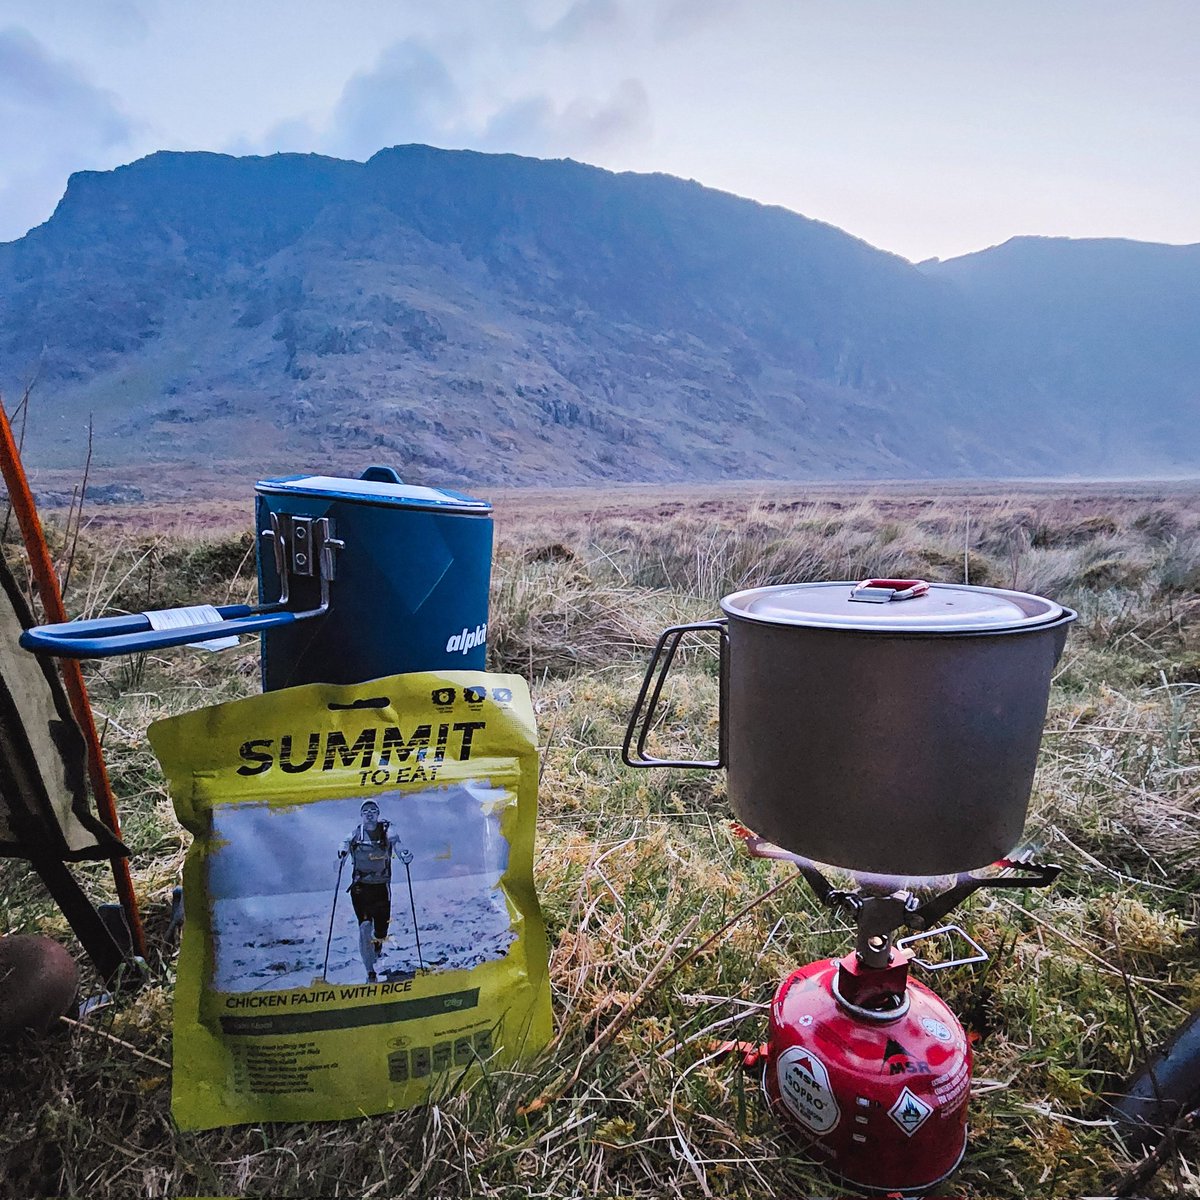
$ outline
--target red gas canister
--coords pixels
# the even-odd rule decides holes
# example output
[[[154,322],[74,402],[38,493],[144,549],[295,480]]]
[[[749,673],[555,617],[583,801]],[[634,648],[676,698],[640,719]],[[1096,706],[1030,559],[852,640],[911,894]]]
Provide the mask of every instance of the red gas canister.
[[[808,1142],[811,1151],[842,1178],[868,1190],[918,1192],[933,1185],[955,1170],[965,1150],[972,1055],[965,1033],[954,1015],[932,990],[907,978],[907,957],[894,949],[888,968],[863,968],[854,955],[812,963],[792,973],[779,988],[771,1008],[765,1086],[774,1109]]]

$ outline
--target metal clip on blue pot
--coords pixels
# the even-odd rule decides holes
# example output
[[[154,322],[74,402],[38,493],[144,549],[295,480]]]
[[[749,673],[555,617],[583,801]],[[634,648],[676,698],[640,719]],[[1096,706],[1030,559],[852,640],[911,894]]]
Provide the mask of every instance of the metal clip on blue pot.
[[[336,575],[336,552],[346,547],[335,535],[332,518],[315,518],[270,512],[270,527],[261,531],[262,540],[271,543],[281,592],[276,602],[255,606],[240,604],[213,607],[221,619],[215,622],[156,627],[149,613],[33,627],[21,635],[20,645],[28,651],[72,658],[95,658],[137,653],[265,631],[324,615],[330,606],[330,586]],[[320,599],[317,607],[296,611],[289,608],[293,578],[308,578],[319,577]],[[189,610],[163,610],[166,617]]]

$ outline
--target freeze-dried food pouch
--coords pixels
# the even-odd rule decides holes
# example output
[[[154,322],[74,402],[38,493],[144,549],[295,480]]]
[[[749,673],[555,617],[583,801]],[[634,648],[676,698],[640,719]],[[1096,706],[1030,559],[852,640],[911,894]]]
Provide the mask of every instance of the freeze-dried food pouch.
[[[189,713],[153,724],[149,738],[166,771],[179,820],[195,835],[183,870],[186,911],[175,998],[173,1113],[182,1129],[200,1129],[251,1121],[337,1119],[411,1107],[459,1079],[530,1056],[545,1045],[551,1033],[547,945],[532,877],[538,770],[535,724],[527,686],[520,677],[467,671],[401,675],[354,685],[304,685]]]

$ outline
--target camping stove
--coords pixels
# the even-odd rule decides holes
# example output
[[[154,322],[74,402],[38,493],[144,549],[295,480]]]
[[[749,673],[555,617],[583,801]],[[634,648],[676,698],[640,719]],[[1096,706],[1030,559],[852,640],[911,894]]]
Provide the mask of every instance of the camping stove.
[[[854,915],[859,934],[853,954],[804,966],[785,980],[773,1002],[764,1085],[774,1106],[834,1171],[868,1191],[922,1192],[953,1170],[964,1150],[972,1052],[960,1023],[932,991],[909,978],[910,965],[936,970],[987,958],[956,926],[936,926],[955,904],[980,887],[1045,887],[1059,872],[1021,857],[998,858],[1021,840],[1054,671],[1076,613],[1044,598],[1013,591],[891,578],[773,585],[736,592],[720,600],[723,618],[666,629],[656,645],[626,730],[621,757],[629,767],[725,769],[732,810],[776,845],[747,834],[750,851],[795,862],[821,899]],[[658,758],[650,742],[663,692],[683,639],[693,635],[718,638],[719,686],[715,758]],[[972,950],[967,958],[923,960],[913,946],[934,937],[961,938]],[[855,874],[856,890],[836,890],[814,865],[813,859]],[[920,876],[923,895],[944,882],[949,890],[922,902],[901,875]]]
[[[763,1086],[773,1109],[831,1171],[866,1191],[921,1193],[953,1172],[965,1152],[972,1060],[971,1042],[952,1010],[927,986],[909,977],[911,965],[932,972],[987,960],[987,953],[958,926],[937,924],[957,904],[981,887],[1025,888],[1049,886],[1061,868],[1036,864],[1028,854],[1002,859],[985,872],[958,874],[950,889],[925,900],[882,877],[860,877],[860,889],[836,889],[812,862],[742,832],[752,854],[794,862],[821,901],[852,914],[858,927],[856,949],[839,959],[824,959],[799,968],[782,981],[771,1006]],[[915,945],[934,939],[951,946],[959,939],[970,950],[963,957],[920,958]],[[904,926],[917,932],[899,939],[894,936]]]

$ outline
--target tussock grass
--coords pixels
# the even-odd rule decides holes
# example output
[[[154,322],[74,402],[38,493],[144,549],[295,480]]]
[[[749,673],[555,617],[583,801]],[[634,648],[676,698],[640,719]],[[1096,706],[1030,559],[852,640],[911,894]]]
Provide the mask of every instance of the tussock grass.
[[[635,772],[619,765],[619,747],[649,647],[665,624],[716,616],[716,600],[735,589],[790,581],[912,574],[1046,593],[1080,611],[1055,682],[1026,838],[1067,869],[1050,891],[979,893],[954,915],[993,955],[988,965],[939,975],[936,988],[978,1037],[969,1154],[941,1195],[974,1197],[1109,1195],[1130,1165],[1110,1126],[1112,1098],[1126,1078],[1200,1000],[1200,600],[1200,507],[1194,498],[1120,492],[918,495],[915,491],[805,495],[777,488],[758,496],[710,493],[688,505],[649,491],[585,504],[532,506],[499,523],[490,643],[493,665],[531,678],[544,748],[537,876],[551,940],[557,1039],[540,1061],[465,1092],[451,1076],[435,1104],[407,1114],[332,1124],[252,1126],[187,1136],[170,1125],[168,1102],[173,949],[164,939],[167,905],[186,845],[143,732],[153,718],[257,690],[256,647],[215,655],[178,652],[94,668],[91,682],[154,947],[151,986],[111,1007],[95,1025],[0,1052],[0,1194],[132,1197],[197,1195],[570,1197],[840,1195],[765,1112],[756,1079],[711,1051],[715,1039],[763,1037],[763,1009],[786,972],[814,958],[844,953],[853,937],[844,918],[823,908],[783,866],[746,858],[729,832],[722,777],[702,772]],[[110,529],[82,539],[67,601],[82,613],[244,597],[253,586],[249,539],[239,531],[213,539]],[[708,754],[716,730],[713,650],[700,638],[682,659],[653,743],[659,751]],[[0,863],[0,907],[5,929],[69,934],[21,863]],[[1193,1136],[1137,1194],[1200,1197],[1199,1149]],[[81,872],[96,898],[108,898],[105,870]],[[719,932],[742,907],[766,894],[740,921]]]

